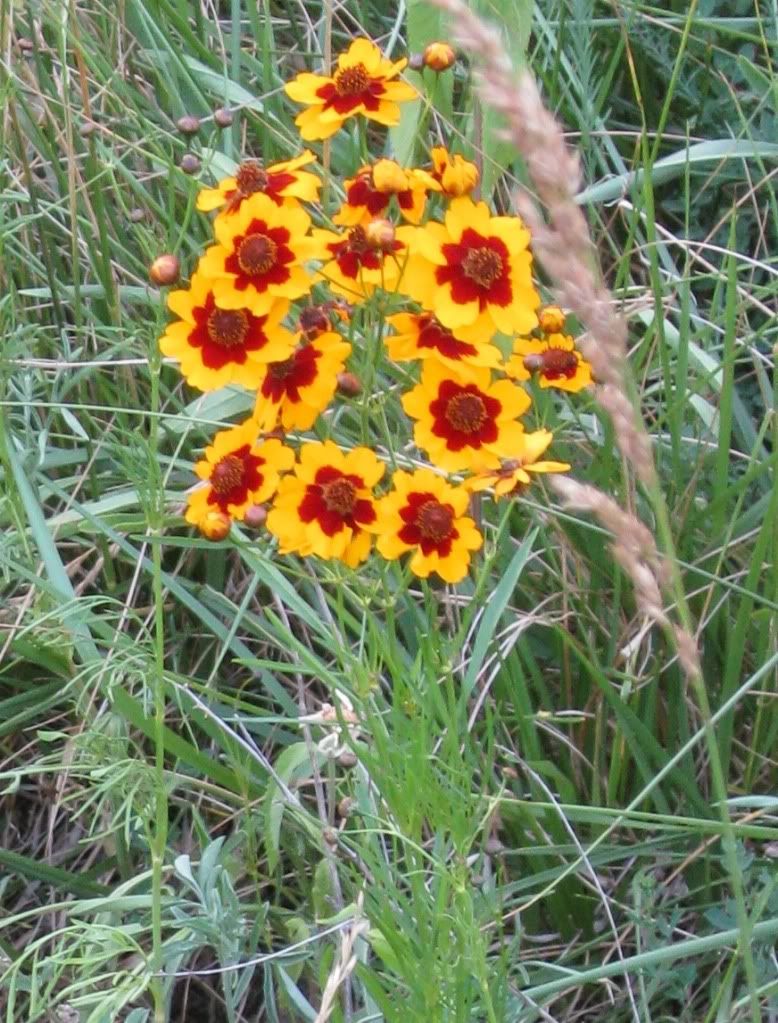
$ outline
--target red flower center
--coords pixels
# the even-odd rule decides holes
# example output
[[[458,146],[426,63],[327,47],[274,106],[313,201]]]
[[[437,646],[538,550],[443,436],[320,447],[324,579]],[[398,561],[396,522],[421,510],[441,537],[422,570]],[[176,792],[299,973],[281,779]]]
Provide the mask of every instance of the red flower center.
[[[270,377],[277,381],[284,381],[294,372],[296,365],[296,358],[293,356],[286,360],[272,363],[268,366],[268,372]]]
[[[488,417],[487,411],[483,401],[477,394],[469,393],[461,393],[456,395],[448,401],[445,412],[445,417],[452,428],[461,433],[475,433],[481,428]]]
[[[350,67],[337,71],[334,77],[335,90],[339,96],[348,97],[359,95],[366,90],[370,82],[370,77],[365,67],[361,62]]]
[[[423,538],[436,544],[446,539],[451,532],[454,520],[453,510],[448,505],[444,505],[435,500],[427,500],[417,511],[415,523]]]
[[[268,175],[259,160],[246,160],[240,164],[235,176],[238,190],[244,197],[266,190],[269,180]]]
[[[480,287],[488,289],[504,274],[504,265],[500,254],[490,247],[484,246],[468,250],[462,262],[462,270],[467,277]]]
[[[207,321],[207,331],[209,339],[219,347],[230,349],[239,346],[245,341],[249,327],[249,321],[246,312],[242,310],[224,310],[217,307],[209,315]]]
[[[265,274],[275,265],[277,253],[277,245],[271,238],[264,234],[249,234],[241,242],[238,248],[237,255],[238,263],[243,273],[249,276],[257,276]]]
[[[355,486],[347,477],[343,476],[323,485],[321,489],[322,499],[328,511],[335,512],[344,517],[349,515],[353,512],[357,499],[357,491]]]
[[[214,468],[211,475],[210,482],[213,489],[217,496],[222,497],[229,494],[242,485],[244,477],[245,463],[241,458],[231,454],[220,460]]]
[[[578,354],[574,351],[569,351],[559,348],[552,347],[543,352],[528,355],[523,359],[525,368],[531,372],[538,370],[548,379],[553,380],[562,377],[569,379],[574,376],[578,367]]]

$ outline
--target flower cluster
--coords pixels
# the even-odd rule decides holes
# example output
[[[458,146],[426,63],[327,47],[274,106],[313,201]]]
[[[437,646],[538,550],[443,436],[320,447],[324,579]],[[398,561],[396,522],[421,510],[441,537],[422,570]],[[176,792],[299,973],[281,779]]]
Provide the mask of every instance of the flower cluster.
[[[552,442],[551,431],[524,426],[533,401],[522,384],[535,378],[538,385],[574,392],[590,383],[592,372],[565,331],[564,313],[554,307],[543,308],[533,280],[529,233],[518,217],[497,215],[475,197],[479,172],[472,162],[439,146],[432,149],[427,166],[405,167],[386,157],[359,166],[343,183],[331,181],[327,193],[341,193],[337,209],[320,206],[323,170],[307,148],[292,160],[267,164],[246,158],[229,178],[199,192],[197,209],[216,212],[213,242],[202,255],[186,289],[171,292],[167,301],[174,318],[159,341],[162,353],[178,363],[188,385],[205,392],[236,384],[255,395],[252,417],[215,435],[194,470],[202,483],[189,494],[185,519],[212,540],[226,537],[233,521],[264,523],[282,555],[314,556],[358,567],[374,549],[389,561],[408,554],[410,571],[423,579],[434,573],[450,584],[462,580],[483,537],[469,510],[473,491],[491,491],[495,497],[521,492],[536,473],[566,471],[567,463],[541,460]],[[388,61],[369,39],[357,39],[338,59],[332,75],[300,74],[286,85],[286,95],[305,108],[295,121],[304,141],[327,139],[357,116],[384,126],[398,123],[400,103],[418,97],[415,88],[400,78],[407,61]],[[416,382],[399,395],[397,412],[412,421],[416,457],[410,460],[402,437],[389,454],[364,445],[345,449],[331,438],[332,402],[359,397],[360,383],[347,368],[353,349],[373,342],[378,341],[373,368],[383,401],[393,399],[397,381],[414,372]],[[444,72],[455,60],[444,44],[432,44],[423,66]],[[366,416],[373,395],[365,394],[360,407]]]

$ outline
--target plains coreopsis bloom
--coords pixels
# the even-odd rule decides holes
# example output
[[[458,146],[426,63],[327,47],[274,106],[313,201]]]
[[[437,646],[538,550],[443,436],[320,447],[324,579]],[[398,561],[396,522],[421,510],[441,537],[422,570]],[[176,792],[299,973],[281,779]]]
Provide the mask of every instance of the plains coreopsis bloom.
[[[211,391],[230,384],[238,384],[250,389],[256,388],[265,376],[265,363],[281,360],[291,355],[295,345],[295,336],[279,325],[288,308],[288,301],[276,302],[266,316],[256,316],[247,309],[223,309],[216,306],[211,280],[201,273],[194,273],[189,289],[170,292],[168,306],[180,318],[168,325],[159,342],[162,353],[179,361],[181,371],[188,383],[202,391]]]
[[[377,217],[384,217],[394,196],[400,213],[410,223],[417,224],[423,215],[428,190],[438,191],[440,187],[433,177],[425,171],[417,169],[405,169],[393,160],[384,158],[375,164],[361,167],[354,178],[345,180],[346,198],[338,213],[333,218],[333,223],[349,226],[363,223]]]
[[[249,508],[270,498],[277,488],[281,472],[290,469],[294,462],[294,453],[275,438],[258,442],[258,427],[252,419],[233,428],[218,432],[205,452],[205,458],[195,465],[195,472],[206,484],[190,493],[185,517],[188,523],[198,526],[205,522],[206,530],[213,517],[211,512],[220,512],[234,519],[242,519]]]
[[[254,417],[261,431],[273,430],[280,416],[284,430],[308,430],[333,398],[337,387],[337,380],[351,351],[351,345],[332,331],[319,336],[309,344],[300,345],[288,359],[268,365],[266,374],[258,390]]]
[[[534,373],[538,373],[538,378],[541,388],[555,388],[574,393],[579,391],[592,384],[591,366],[576,349],[572,337],[561,334],[549,334],[542,340],[530,338],[519,338],[514,341],[514,355],[506,363],[505,370],[508,375],[517,380],[526,380]]]
[[[464,197],[452,201],[445,215],[445,224],[430,222],[413,232],[413,253],[408,262],[402,287],[426,309],[432,311],[443,324],[452,329],[478,323],[487,338],[496,330],[508,334],[528,331],[536,327],[539,298],[532,282],[528,232],[518,217],[492,217],[485,203],[475,203]]]
[[[207,212],[216,209],[222,209],[222,216],[235,214],[246,199],[257,193],[264,193],[277,205],[296,205],[298,201],[317,202],[322,182],[316,175],[301,169],[316,161],[315,155],[307,150],[293,160],[278,162],[265,167],[260,160],[248,159],[241,162],[234,175],[224,179],[214,188],[203,188],[197,196],[197,209]]]
[[[282,482],[267,520],[267,529],[279,539],[280,554],[298,553],[304,556],[313,554],[324,559],[340,559],[352,568],[365,560],[369,553],[377,519],[373,489],[384,474],[384,466],[370,449],[360,446],[345,454],[333,442],[309,443],[302,448],[294,476],[287,476]]]
[[[523,435],[520,443],[512,453],[511,458],[503,460],[498,468],[483,471],[464,480],[463,486],[473,492],[492,488],[497,497],[519,492],[532,481],[532,474],[566,472],[571,468],[568,463],[553,461],[540,461],[540,456],[547,450],[553,439],[551,431],[541,429]]]
[[[493,383],[489,369],[473,367],[467,380],[462,379],[442,365],[430,360],[425,363],[420,384],[403,396],[402,405],[407,414],[416,420],[414,438],[416,445],[427,452],[431,461],[440,468],[450,472],[468,469],[493,468],[499,466],[501,458],[509,457],[520,441],[524,430],[517,417],[526,412],[531,403],[526,391],[507,380],[501,380]]]
[[[320,254],[320,248],[307,233],[311,222],[307,213],[301,208],[278,207],[267,195],[258,193],[244,201],[234,216],[217,218],[213,227],[218,244],[208,247],[197,268],[211,280],[216,303],[221,308],[249,308],[256,316],[265,315],[279,299],[289,300],[298,298],[310,290],[311,280],[304,267],[306,261]]]
[[[378,244],[371,239],[368,229],[370,225],[359,225],[353,227],[341,235],[322,229],[313,230],[314,238],[323,247],[330,257],[320,271],[320,275],[329,285],[332,291],[350,301],[358,301],[370,296],[377,286],[392,291],[403,271],[408,252],[406,243],[391,230],[392,240],[384,244]]]
[[[458,154],[450,154],[445,147],[434,147],[431,151],[432,166],[429,173],[439,185],[442,192],[449,198],[455,198],[467,195],[476,187],[479,181],[479,173],[476,165]]]
[[[325,139],[334,134],[349,117],[359,114],[384,125],[398,124],[400,113],[398,103],[416,98],[418,94],[411,85],[395,80],[407,64],[405,59],[394,62],[385,59],[376,45],[367,39],[361,38],[353,41],[346,52],[339,55],[336,68],[331,76],[302,73],[285,85],[285,90],[292,100],[306,105],[307,109],[297,116],[295,122],[304,140]]]
[[[397,313],[386,318],[396,333],[385,338],[385,344],[390,358],[398,362],[433,359],[440,362],[452,370],[460,372],[470,366],[495,368],[500,364],[501,354],[497,347],[484,340],[478,327],[464,327],[453,331],[441,324],[432,313]]]
[[[409,567],[417,576],[425,578],[435,571],[445,582],[456,583],[467,574],[471,552],[482,547],[482,538],[472,519],[466,515],[469,496],[464,488],[452,486],[428,468],[412,472],[396,471],[393,477],[393,489],[379,504],[377,549],[383,557],[392,560],[409,551],[413,551]]]

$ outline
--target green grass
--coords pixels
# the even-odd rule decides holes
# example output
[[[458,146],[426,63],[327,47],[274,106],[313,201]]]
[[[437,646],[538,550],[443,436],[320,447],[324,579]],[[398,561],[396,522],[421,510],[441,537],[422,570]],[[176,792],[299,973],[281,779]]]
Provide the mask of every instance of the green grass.
[[[376,560],[360,571],[276,555],[265,535],[241,528],[219,545],[195,537],[179,516],[194,461],[218,424],[235,421],[252,403],[240,393],[200,399],[156,353],[165,317],[164,295],[147,284],[147,266],[160,251],[176,251],[188,275],[211,232],[194,205],[199,180],[210,182],[242,152],[280,158],[298,149],[281,83],[299,67],[316,65],[325,42],[324,10],[291,2],[220,5],[217,20],[182,0],[80,6],[0,1],[0,634],[0,950],[0,1007],[7,1022],[69,1019],[93,1022],[314,1021],[345,935],[358,917],[368,921],[354,940],[355,966],[337,996],[333,1020],[708,1023],[769,1019],[778,1011],[778,755],[778,418],[776,414],[776,12],[772,4],[717,2],[613,5],[583,2],[478,4],[483,13],[508,25],[513,58],[526,59],[582,156],[585,204],[607,279],[629,316],[632,368],[654,447],[685,591],[698,626],[706,690],[729,800],[717,806],[702,716],[662,633],[648,629],[596,523],[559,508],[541,486],[519,502],[484,506],[486,545],[469,580],[450,591]],[[432,137],[456,137],[484,162],[485,188],[502,207],[525,173],[485,112],[483,139],[475,137],[470,73],[464,60],[433,102],[408,109],[388,151],[420,158]],[[650,502],[620,461],[609,424],[588,395],[568,404],[538,397],[538,417],[559,434],[554,454],[654,525]],[[326,430],[347,447],[369,440],[392,453],[408,432],[389,374],[356,344],[353,371],[376,382],[375,395],[340,403]],[[398,56],[445,32],[436,11],[418,0],[404,8],[363,0],[334,13],[334,51],[362,29]],[[305,717],[346,697],[361,719],[333,758],[317,748],[326,731]],[[332,140],[332,170],[339,176],[358,165],[360,138],[345,131]],[[183,112],[203,117],[201,133],[189,143],[174,127]],[[241,109],[231,129],[213,128],[211,111],[224,103]],[[188,149],[203,161],[194,179],[177,166]],[[742,921],[746,918],[753,970],[746,970]],[[729,820],[738,877],[726,864]]]

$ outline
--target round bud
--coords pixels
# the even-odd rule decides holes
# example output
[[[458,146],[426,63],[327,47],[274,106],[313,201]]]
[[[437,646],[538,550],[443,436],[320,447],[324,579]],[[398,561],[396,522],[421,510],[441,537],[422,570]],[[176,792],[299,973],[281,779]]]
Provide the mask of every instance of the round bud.
[[[452,67],[456,59],[456,55],[453,49],[448,43],[441,41],[436,41],[427,45],[424,50],[422,56],[422,60],[425,67],[437,72],[442,72]]]
[[[244,522],[249,528],[258,529],[264,525],[268,515],[267,508],[263,505],[252,505],[246,511],[244,517]]]
[[[128,218],[131,223],[138,223],[144,220],[146,216],[146,211],[140,207],[135,207],[129,211]]]
[[[191,175],[195,174],[200,170],[201,164],[200,160],[193,154],[187,153],[182,156],[179,166],[184,173]]]
[[[149,269],[149,278],[156,286],[164,286],[173,284],[178,281],[180,273],[180,262],[174,254],[166,253],[159,256],[154,260]]]
[[[424,66],[424,59],[423,54],[417,53],[409,54],[408,61],[408,68],[417,72],[422,70]]]
[[[540,328],[544,333],[549,334],[559,333],[563,331],[565,323],[565,315],[562,309],[554,305],[548,305],[541,309],[538,315]]]
[[[82,138],[86,138],[92,135],[97,128],[97,124],[92,120],[86,120],[79,126],[79,134]]]
[[[176,126],[179,132],[185,135],[194,135],[200,130],[200,122],[199,118],[193,115],[185,115],[176,120]]]
[[[355,803],[355,798],[347,796],[338,801],[337,808],[338,815],[342,818],[347,818],[352,814]]]
[[[337,846],[338,842],[338,833],[333,827],[325,827],[322,832],[322,839],[327,845],[333,848]]]
[[[18,46],[21,51],[25,52],[29,52],[34,49],[34,45],[33,41],[29,38],[25,37],[18,38]]]
[[[360,380],[353,373],[347,372],[342,372],[337,375],[337,388],[339,393],[346,397],[354,398],[362,393],[362,386]]]
[[[344,750],[338,758],[338,763],[342,768],[350,769],[356,766],[358,760],[355,754],[349,750]]]
[[[313,340],[321,334],[331,329],[331,321],[329,316],[325,307],[321,305],[311,305],[303,308],[300,313],[298,321],[298,325],[300,330],[309,342]]]
[[[375,249],[386,251],[390,250],[395,240],[395,227],[391,222],[383,218],[376,218],[368,223],[364,229],[367,242],[369,246]]]
[[[220,107],[215,110],[213,116],[214,123],[221,128],[226,128],[232,125],[234,117],[233,118],[233,113],[228,107]]]
[[[231,527],[231,519],[229,515],[219,511],[209,511],[199,525],[200,532],[209,540],[215,542],[223,540],[229,535]]]

